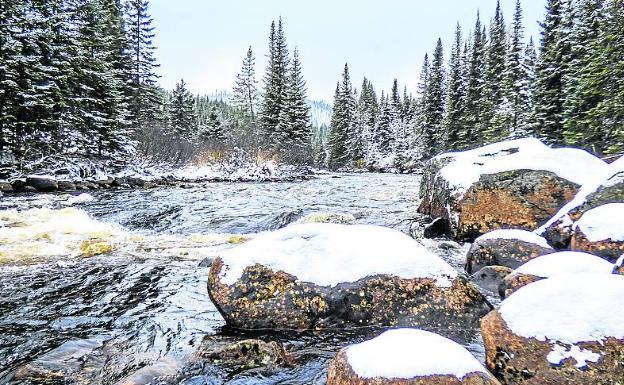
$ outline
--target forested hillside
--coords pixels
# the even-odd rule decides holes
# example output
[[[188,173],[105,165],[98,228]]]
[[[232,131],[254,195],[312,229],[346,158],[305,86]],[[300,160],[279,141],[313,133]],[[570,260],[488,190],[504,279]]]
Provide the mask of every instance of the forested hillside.
[[[506,23],[499,3],[488,28],[478,15],[473,29],[466,34],[458,24],[450,52],[446,54],[441,40],[437,41],[432,55],[425,56],[416,97],[406,91],[401,96],[396,80],[389,94],[378,96],[371,83],[365,78],[359,91],[353,87],[346,65],[336,91],[332,124],[328,142],[330,166],[369,164],[387,160],[399,166],[408,158],[425,159],[443,151],[467,149],[509,138],[535,136],[555,146],[565,145],[582,147],[599,155],[619,154],[624,151],[624,11],[624,3],[619,0],[548,0],[545,19],[541,24],[542,36],[537,51],[532,38],[525,37],[521,2],[517,0],[512,22]]]
[[[331,121],[328,128],[316,118],[313,126],[299,50],[287,44],[284,24],[281,19],[269,26],[268,67],[259,75],[253,49],[248,47],[229,98],[193,95],[184,79],[172,91],[159,88],[153,40],[155,34],[147,0],[33,0],[3,3],[0,24],[0,150],[5,166],[57,154],[122,159],[129,155],[176,163],[192,161],[201,152],[221,153],[240,148],[254,158],[258,153],[288,163],[303,163],[334,167],[368,167],[374,169],[412,169],[427,158],[444,151],[464,149],[509,138],[536,136],[553,145],[579,146],[602,156],[624,152],[624,5],[621,0],[548,0],[538,43],[524,33],[521,1],[517,1],[513,19],[506,21],[499,4],[489,25],[478,15],[473,28],[466,32],[457,24],[454,42],[432,42],[433,52],[424,57],[418,89],[403,87],[397,80],[382,92],[366,78],[360,83],[353,81],[346,64],[335,91]]]

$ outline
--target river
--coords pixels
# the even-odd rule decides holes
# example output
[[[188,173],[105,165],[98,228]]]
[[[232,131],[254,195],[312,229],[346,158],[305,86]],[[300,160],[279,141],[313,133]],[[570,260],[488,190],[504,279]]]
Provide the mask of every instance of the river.
[[[90,192],[93,198],[71,203],[71,197],[59,195],[9,196],[0,198],[0,289],[0,383],[169,384],[324,384],[326,363],[340,347],[375,334],[372,330],[337,330],[325,332],[253,333],[228,329],[206,293],[207,268],[200,261],[234,245],[241,236],[282,227],[308,214],[322,212],[351,214],[358,223],[388,226],[417,236],[426,220],[417,213],[419,176],[410,175],[370,174],[328,174],[303,182],[265,183],[216,183],[175,188]],[[246,369],[229,367],[197,358],[199,353],[216,343],[241,340],[248,337],[281,342],[297,361],[293,367],[274,369]],[[458,249],[440,248],[437,240],[420,240],[459,270],[467,246]],[[113,252],[88,258],[79,256],[83,239],[96,239],[112,246]],[[484,355],[476,330],[473,337],[461,342],[480,359]],[[47,380],[27,381],[34,373]]]

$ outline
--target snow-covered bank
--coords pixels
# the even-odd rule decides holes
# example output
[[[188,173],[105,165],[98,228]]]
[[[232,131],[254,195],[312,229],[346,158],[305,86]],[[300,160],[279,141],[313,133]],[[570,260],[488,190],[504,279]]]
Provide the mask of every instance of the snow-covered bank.
[[[231,158],[226,160],[197,162],[180,165],[161,163],[155,163],[137,159],[131,161],[119,162],[102,160],[76,159],[64,159],[58,158],[34,162],[24,167],[21,171],[13,170],[4,181],[0,180],[0,193],[21,192],[42,192],[88,190],[115,188],[153,187],[157,185],[168,185],[184,183],[219,182],[227,181],[234,182],[267,182],[304,180],[312,177],[320,171],[304,166],[297,166],[278,163],[272,159],[257,159]]]

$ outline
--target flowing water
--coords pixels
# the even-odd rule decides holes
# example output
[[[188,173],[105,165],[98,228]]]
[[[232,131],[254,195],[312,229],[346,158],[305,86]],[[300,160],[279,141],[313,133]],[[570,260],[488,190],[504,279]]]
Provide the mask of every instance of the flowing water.
[[[217,183],[180,188],[93,192],[93,200],[57,195],[14,196],[0,198],[0,383],[101,384],[325,384],[325,365],[340,347],[378,333],[370,330],[337,330],[324,332],[254,333],[228,329],[206,293],[207,269],[201,261],[258,232],[280,228],[308,214],[327,212],[353,215],[357,223],[382,225],[418,234],[426,221],[416,211],[420,177],[408,175],[356,174],[352,175],[324,175],[310,181],[275,183]],[[224,365],[201,358],[201,353],[215,344],[247,339],[258,338],[283,344],[296,363],[290,367],[246,369]],[[459,269],[466,248],[442,250],[436,241],[420,240],[428,247]],[[484,352],[475,332],[473,338],[461,342],[480,358]],[[103,246],[108,253],[98,255]]]

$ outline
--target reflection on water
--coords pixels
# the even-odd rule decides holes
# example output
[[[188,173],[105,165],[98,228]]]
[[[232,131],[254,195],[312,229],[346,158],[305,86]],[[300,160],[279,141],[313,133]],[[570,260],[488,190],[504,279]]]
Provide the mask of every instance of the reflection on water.
[[[326,362],[343,346],[376,334],[377,330],[341,330],[324,332],[254,333],[229,330],[206,294],[207,268],[200,264],[201,258],[213,256],[241,239],[230,234],[249,234],[282,227],[310,213],[331,212],[350,214],[360,223],[385,225],[407,232],[411,224],[423,220],[415,213],[419,177],[395,175],[341,175],[290,183],[217,183],[189,188],[96,192],[93,201],[62,211],[23,211],[35,207],[61,208],[66,206],[67,196],[47,195],[1,198],[2,214],[0,232],[0,300],[0,383],[171,384],[324,384]],[[243,369],[197,359],[198,352],[217,342],[243,340],[250,337],[282,343],[296,360],[296,366],[285,368]],[[112,244],[113,253],[86,258],[80,247],[81,241],[95,239]],[[455,266],[459,266],[462,250],[450,250],[443,255]],[[476,338],[462,343],[482,357],[482,344]],[[427,241],[426,245],[440,253],[435,242]],[[85,217],[83,210],[93,217]]]

